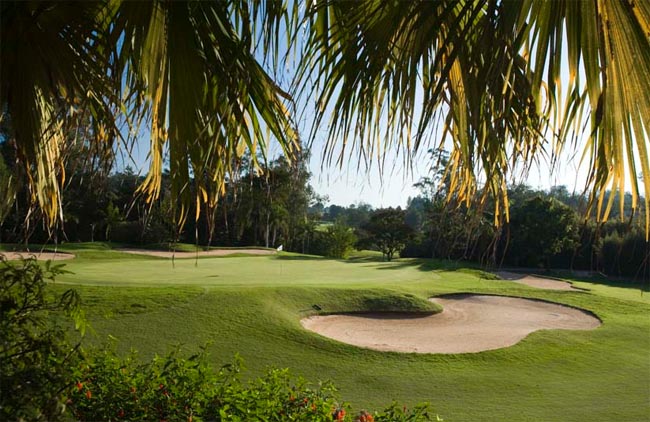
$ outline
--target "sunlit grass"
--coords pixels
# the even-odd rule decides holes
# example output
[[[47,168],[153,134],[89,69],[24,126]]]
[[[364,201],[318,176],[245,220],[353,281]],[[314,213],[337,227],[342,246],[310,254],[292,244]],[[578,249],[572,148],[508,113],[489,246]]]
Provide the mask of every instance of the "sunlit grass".
[[[358,407],[376,407],[394,400],[407,405],[428,400],[446,420],[571,421],[647,421],[650,409],[650,296],[632,287],[580,282],[575,284],[591,291],[545,291],[510,282],[487,279],[476,270],[429,260],[399,260],[386,264],[370,253],[345,262],[293,254],[269,256],[172,260],[122,257],[113,251],[105,258],[79,250],[81,258],[67,262],[66,268],[75,273],[62,276],[52,289],[69,289],[68,283],[77,284],[94,330],[86,341],[98,345],[111,335],[118,339],[118,350],[139,349],[145,358],[168,350],[173,344],[183,344],[189,352],[208,342],[216,365],[231,361],[236,352],[243,355],[251,377],[271,366],[288,367],[311,380],[333,380],[346,400]],[[447,355],[427,355],[384,353],[356,348],[304,331],[299,322],[302,317],[315,313],[314,304],[327,313],[385,308],[435,312],[426,298],[450,292],[475,292],[541,298],[590,310],[600,317],[604,325],[593,331],[538,331],[511,348],[473,354]]]

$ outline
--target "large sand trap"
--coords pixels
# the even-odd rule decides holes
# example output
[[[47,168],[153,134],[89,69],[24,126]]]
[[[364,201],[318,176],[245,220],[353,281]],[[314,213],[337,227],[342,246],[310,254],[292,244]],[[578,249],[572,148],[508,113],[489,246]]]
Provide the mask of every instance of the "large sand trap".
[[[235,254],[264,255],[276,254],[276,250],[258,249],[216,249],[207,251],[187,252],[175,251],[177,252],[167,251],[163,251],[140,249],[118,249],[119,251],[132,254],[145,255],[168,258],[192,258],[210,256],[223,256]]]
[[[601,324],[600,320],[585,311],[557,304],[536,300],[497,296],[462,294],[435,298],[430,300],[443,306],[443,312],[429,316],[415,316],[407,314],[374,313],[370,314],[345,314],[309,317],[300,321],[305,328],[327,337],[356,346],[382,351],[429,353],[468,353],[502,348],[514,345],[534,331],[545,329],[585,330],[597,328]]]
[[[497,273],[498,276],[505,280],[511,281],[537,288],[549,290],[581,290],[573,287],[571,283],[563,281],[545,278],[531,275],[502,271]]]
[[[5,258],[8,260],[17,260],[27,258],[35,258],[38,260],[64,260],[71,259],[75,257],[75,255],[69,253],[55,252],[38,252],[0,252],[0,256]]]

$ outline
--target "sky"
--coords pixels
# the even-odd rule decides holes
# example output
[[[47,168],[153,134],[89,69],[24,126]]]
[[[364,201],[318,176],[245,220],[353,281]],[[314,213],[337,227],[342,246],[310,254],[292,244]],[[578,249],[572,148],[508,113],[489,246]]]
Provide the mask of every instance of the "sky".
[[[399,159],[393,168],[387,168],[380,181],[379,171],[376,167],[367,172],[363,170],[358,170],[355,162],[351,161],[342,168],[335,166],[322,166],[320,156],[315,151],[309,166],[313,174],[311,184],[319,194],[329,196],[329,204],[348,205],[363,202],[373,205],[373,207],[406,206],[409,198],[417,196],[419,192],[413,185],[423,177],[428,176],[431,165],[431,160],[422,154],[415,159],[411,169],[405,171]],[[545,162],[540,163],[539,167],[533,167],[525,180],[520,180],[533,188],[548,190],[551,186],[563,185],[567,187],[568,191],[580,193],[584,190],[587,177],[587,170],[578,166],[577,159],[571,159],[568,153],[563,155],[560,167],[553,172]],[[390,153],[387,162],[395,161],[395,157]]]

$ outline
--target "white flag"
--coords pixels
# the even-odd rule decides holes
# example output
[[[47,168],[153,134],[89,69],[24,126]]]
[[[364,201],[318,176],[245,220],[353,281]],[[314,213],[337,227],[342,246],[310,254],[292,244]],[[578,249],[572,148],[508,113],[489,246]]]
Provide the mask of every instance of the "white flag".
[[[283,245],[279,245],[281,246],[277,247],[277,251],[283,251]]]

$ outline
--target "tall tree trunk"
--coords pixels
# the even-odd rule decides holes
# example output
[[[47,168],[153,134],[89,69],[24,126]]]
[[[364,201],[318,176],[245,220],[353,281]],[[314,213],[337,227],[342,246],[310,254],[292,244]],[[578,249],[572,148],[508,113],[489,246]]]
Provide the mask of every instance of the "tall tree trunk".
[[[265,247],[269,248],[269,244],[270,226],[269,228],[270,222],[270,216],[268,212],[266,215],[265,235]]]

